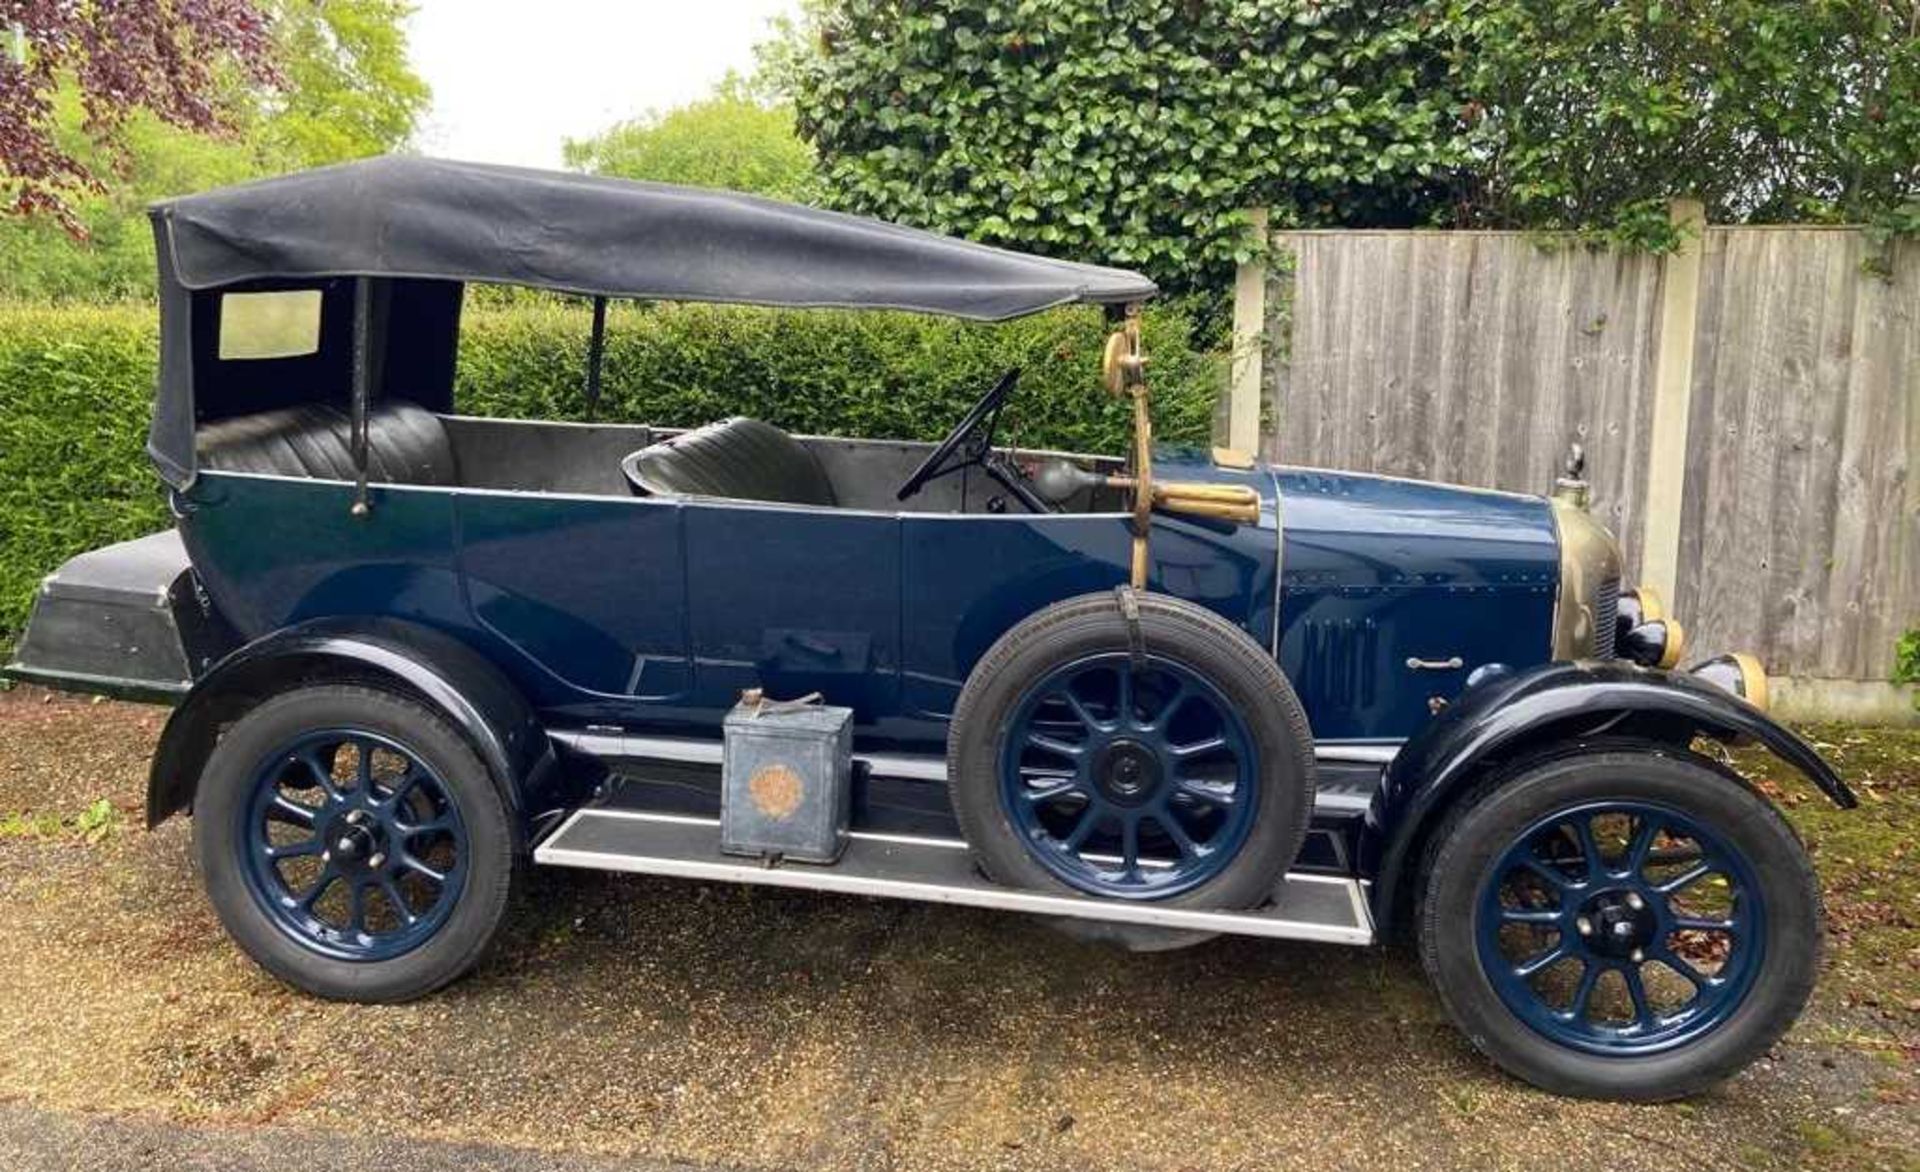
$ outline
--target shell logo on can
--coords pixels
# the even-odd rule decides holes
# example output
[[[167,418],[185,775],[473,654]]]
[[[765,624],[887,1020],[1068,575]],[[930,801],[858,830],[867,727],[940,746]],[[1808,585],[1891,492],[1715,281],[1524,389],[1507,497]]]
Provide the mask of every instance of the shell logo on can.
[[[774,821],[786,821],[801,805],[804,786],[803,779],[792,769],[782,763],[775,762],[763,766],[750,776],[747,788],[755,807],[762,816]]]

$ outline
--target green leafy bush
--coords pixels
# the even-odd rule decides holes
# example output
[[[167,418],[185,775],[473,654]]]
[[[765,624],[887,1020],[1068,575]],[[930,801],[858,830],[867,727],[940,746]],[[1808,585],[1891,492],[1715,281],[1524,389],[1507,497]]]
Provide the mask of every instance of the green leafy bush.
[[[151,307],[67,308],[0,306],[0,648],[11,647],[39,579],[69,556],[95,546],[151,532],[166,525],[166,505],[144,453],[155,367],[156,319]]]
[[[1252,244],[1241,209],[1270,204],[1276,225],[1403,225],[1430,221],[1446,211],[1446,174],[1463,160],[1465,141],[1447,76],[1446,4],[1435,1],[1385,5],[1347,0],[1237,0],[1233,3],[981,0],[813,0],[795,35],[766,53],[772,80],[795,99],[800,134],[817,148],[824,196],[849,210],[1034,251],[1140,268],[1172,287],[1221,285]]]
[[[1026,445],[1121,453],[1128,433],[1128,411],[1098,389],[1097,368],[1106,326],[1099,310],[1072,308],[992,327],[895,313],[791,312],[720,306],[613,306],[609,321],[601,418],[692,425],[736,413],[752,414],[801,432],[936,439],[1007,366],[1022,366],[1024,379],[1003,423],[1002,437]],[[165,501],[144,453],[156,359],[155,313],[149,305],[50,307],[0,304],[0,647],[10,646],[24,621],[37,580],[72,554],[166,526]],[[583,302],[525,297],[503,305],[479,299],[464,317],[456,397],[464,413],[577,420],[587,414],[582,385],[590,314]],[[1178,304],[1150,310],[1144,327],[1156,390],[1156,433],[1167,441],[1204,442],[1224,372],[1218,359],[1196,347],[1190,312]]]
[[[1891,679],[1896,684],[1920,684],[1920,627],[1905,632],[1895,645],[1895,664]],[[1914,699],[1916,707],[1920,709],[1920,692],[1916,692]]]
[[[800,134],[818,150],[822,196],[850,210],[1036,251],[1139,267],[1171,288],[1221,286],[1249,241],[1240,209],[1270,206],[1275,227],[1453,226],[1577,230],[1634,248],[1672,247],[1667,200],[1698,196],[1714,222],[1868,222],[1899,229],[1898,209],[1920,197],[1920,47],[1913,0],[1422,0],[1385,4],[1354,0],[924,0],[807,0],[799,23],[764,54],[771,80],[794,98]]]

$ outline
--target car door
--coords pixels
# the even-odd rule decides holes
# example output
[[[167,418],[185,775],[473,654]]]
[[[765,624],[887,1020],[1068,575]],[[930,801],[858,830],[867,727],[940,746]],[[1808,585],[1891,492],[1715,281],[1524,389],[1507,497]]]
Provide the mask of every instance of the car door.
[[[828,703],[854,708],[857,723],[870,733],[897,711],[900,613],[900,518],[890,513],[729,500],[688,498],[680,503],[684,527],[688,640],[692,656],[696,704],[718,708],[730,707],[741,690],[758,687],[774,698],[792,698],[818,691]]]
[[[686,642],[686,582],[681,566],[680,508],[675,502],[548,493],[464,490],[457,494],[460,568],[470,610],[478,628],[513,652],[498,657],[542,706],[582,705],[590,712],[595,697],[662,704],[685,701],[693,682]]]

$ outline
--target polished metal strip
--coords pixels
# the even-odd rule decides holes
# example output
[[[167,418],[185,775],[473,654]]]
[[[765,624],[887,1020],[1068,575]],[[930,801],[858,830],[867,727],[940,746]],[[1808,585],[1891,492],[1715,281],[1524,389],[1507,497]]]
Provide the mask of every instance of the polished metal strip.
[[[1374,935],[1376,929],[1367,899],[1363,894],[1360,882],[1347,881],[1348,893],[1353,908],[1356,923],[1364,925],[1370,938]]]
[[[1361,743],[1317,742],[1314,749],[1316,760],[1323,761],[1388,764],[1395,760],[1402,747],[1401,743]]]
[[[700,738],[632,735],[572,730],[550,730],[549,737],[570,748],[601,757],[658,760],[683,763],[720,765],[722,758],[722,742]],[[875,775],[893,778],[942,782],[947,778],[945,759],[933,754],[856,754]],[[1316,760],[1384,764],[1392,763],[1401,748],[1399,744],[1333,742],[1315,745]]]

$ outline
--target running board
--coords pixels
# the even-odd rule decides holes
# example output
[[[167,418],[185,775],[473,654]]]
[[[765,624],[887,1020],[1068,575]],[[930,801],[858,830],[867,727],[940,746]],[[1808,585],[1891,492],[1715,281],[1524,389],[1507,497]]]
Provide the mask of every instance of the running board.
[[[772,864],[720,853],[719,821],[709,818],[589,807],[575,812],[533,852],[537,864],[816,890],[866,896],[906,899],[1185,930],[1359,945],[1374,943],[1374,927],[1361,883],[1351,878],[1290,872],[1272,905],[1245,912],[1195,910],[1150,903],[1024,891],[996,885],[978,874],[965,844],[955,839],[854,831],[839,862],[829,866],[789,863]]]

